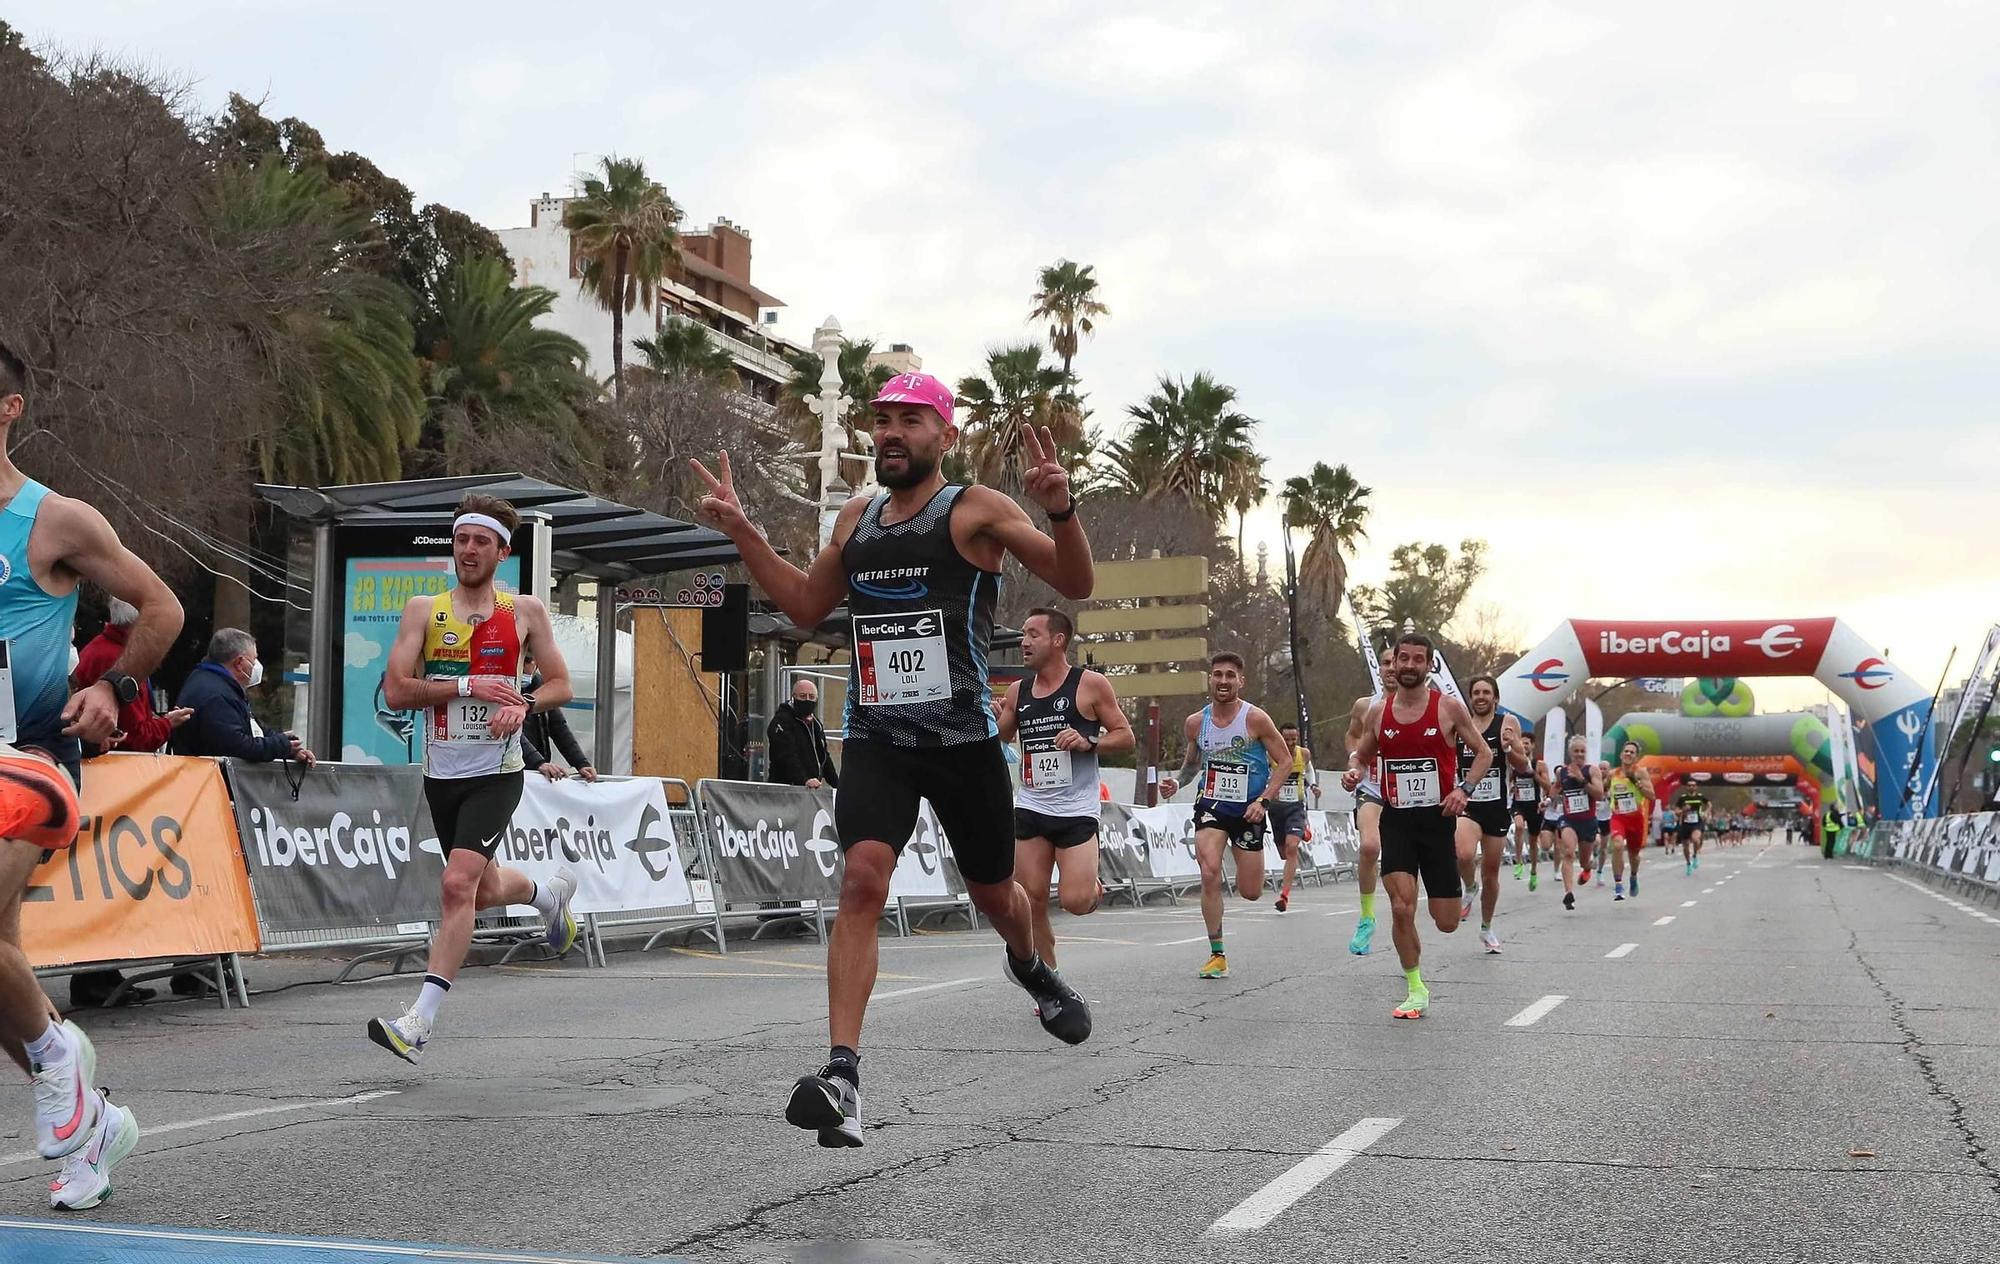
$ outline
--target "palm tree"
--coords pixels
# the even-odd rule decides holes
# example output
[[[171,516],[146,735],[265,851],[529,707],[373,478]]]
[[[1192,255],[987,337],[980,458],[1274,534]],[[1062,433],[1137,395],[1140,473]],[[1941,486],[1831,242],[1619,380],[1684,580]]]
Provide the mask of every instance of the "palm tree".
[[[1245,553],[1245,528],[1248,511],[1265,501],[1272,485],[1264,472],[1266,461],[1262,454],[1252,454],[1249,459],[1231,472],[1228,491],[1231,505],[1238,515],[1237,556],[1240,568],[1248,568]]]
[[[647,368],[665,378],[693,377],[709,380],[735,388],[740,382],[733,357],[710,337],[708,329],[697,322],[681,318],[669,318],[651,339],[635,339],[632,344],[640,354]]]
[[[1112,445],[1112,460],[1120,483],[1143,488],[1137,494],[1183,498],[1220,525],[1261,459],[1251,444],[1258,421],[1235,409],[1236,390],[1204,372],[1179,381],[1161,375],[1156,392],[1126,410],[1134,420],[1126,440]]]
[[[876,348],[872,340],[842,339],[837,359],[842,391],[852,402],[842,417],[848,451],[857,450],[855,432],[870,429],[868,404],[896,372],[886,365],[868,363]],[[817,353],[801,352],[787,356],[792,372],[780,396],[780,413],[791,421],[792,436],[816,453],[821,447],[821,421],[806,405],[806,400],[818,398],[822,363]],[[817,492],[817,475],[815,471],[814,485]]]
[[[1348,577],[1345,557],[1366,535],[1365,523],[1372,509],[1367,502],[1373,489],[1359,483],[1345,464],[1333,467],[1319,461],[1307,475],[1288,478],[1282,490],[1287,528],[1308,529],[1311,534],[1299,567],[1299,587],[1316,624],[1327,626],[1340,615]]]
[[[401,477],[402,452],[420,438],[424,409],[407,293],[385,279],[341,267],[344,251],[368,239],[370,226],[319,167],[293,171],[274,158],[251,168],[236,163],[219,168],[201,200],[201,213],[220,241],[234,250],[255,251],[284,236],[307,243],[315,273],[298,279],[318,296],[307,305],[252,306],[235,317],[237,328],[269,374],[276,404],[270,426],[253,439],[253,452],[262,478],[299,484],[381,481]]]
[[[601,160],[601,175],[584,176],[578,183],[579,196],[566,205],[563,224],[571,233],[583,265],[580,287],[612,314],[612,380],[615,398],[623,398],[624,315],[640,306],[652,311],[665,270],[679,259],[676,228],[683,212],[662,186],[648,177],[641,161],[608,156]]]
[[[503,422],[573,436],[578,427],[576,404],[597,395],[600,389],[585,371],[586,349],[572,336],[535,324],[555,306],[557,293],[543,286],[514,287],[505,264],[491,257],[462,258],[448,269],[439,292],[436,323],[422,331],[422,375],[434,414],[442,421],[447,413],[477,434]],[[457,426],[441,425],[440,445],[450,469]]]
[[[1034,306],[1028,317],[1029,322],[1045,319],[1050,321],[1048,336],[1050,346],[1062,361],[1061,369],[1067,382],[1073,383],[1072,363],[1079,348],[1080,337],[1093,334],[1095,320],[1109,315],[1109,308],[1097,298],[1098,284],[1092,265],[1081,265],[1060,258],[1056,264],[1041,269],[1039,277],[1040,288],[1033,297]]]
[[[1064,369],[1043,362],[1043,350],[1037,343],[1027,342],[988,349],[987,376],[967,376],[957,385],[967,460],[977,481],[1016,493],[1022,487],[1022,430],[1031,427],[1048,427],[1060,448],[1073,448],[1083,440],[1082,415],[1072,402],[1059,394],[1070,381]]]

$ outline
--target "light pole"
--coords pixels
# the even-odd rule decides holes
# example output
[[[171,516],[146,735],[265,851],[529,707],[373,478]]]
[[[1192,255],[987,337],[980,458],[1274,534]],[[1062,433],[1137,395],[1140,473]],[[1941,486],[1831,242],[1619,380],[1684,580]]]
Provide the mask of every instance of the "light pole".
[[[841,327],[834,317],[828,316],[814,332],[813,349],[822,361],[819,395],[806,399],[806,407],[820,419],[821,443],[818,458],[821,492],[817,543],[822,550],[830,541],[838,514],[849,494],[849,488],[840,475],[840,460],[843,450],[842,416],[853,401],[842,393],[838,360],[841,347]]]

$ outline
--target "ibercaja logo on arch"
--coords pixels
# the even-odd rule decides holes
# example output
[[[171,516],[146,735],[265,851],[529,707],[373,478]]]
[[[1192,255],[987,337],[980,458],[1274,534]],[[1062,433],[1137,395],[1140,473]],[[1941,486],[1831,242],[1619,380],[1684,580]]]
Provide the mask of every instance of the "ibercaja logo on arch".
[[[1593,674],[1694,676],[1811,674],[1824,653],[1834,625],[1831,618],[1790,620],[1747,620],[1675,622],[1574,620],[1572,626]]]

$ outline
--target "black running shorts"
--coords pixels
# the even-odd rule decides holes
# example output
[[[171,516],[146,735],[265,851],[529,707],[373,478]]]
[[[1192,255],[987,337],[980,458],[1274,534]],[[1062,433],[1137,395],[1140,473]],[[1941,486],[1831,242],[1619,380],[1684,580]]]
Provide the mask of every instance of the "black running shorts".
[[[1562,820],[1562,826],[1574,831],[1580,844],[1593,843],[1598,837],[1600,830],[1599,822],[1593,817],[1566,817]]]
[[[1268,815],[1254,822],[1241,812],[1223,812],[1220,805],[1210,799],[1196,799],[1193,820],[1196,831],[1217,830],[1226,834],[1230,846],[1242,851],[1262,851],[1264,846]]]
[[[462,778],[424,778],[424,791],[438,838],[448,860],[453,851],[461,849],[474,850],[491,859],[510,824],[522,794],[524,773],[518,771]]]
[[[1496,800],[1468,803],[1464,816],[1478,823],[1483,836],[1501,836],[1506,834],[1509,827],[1510,815],[1505,800]]]
[[[1459,898],[1463,892],[1457,857],[1454,818],[1433,807],[1401,809],[1385,808],[1382,814],[1380,871],[1384,874],[1402,872],[1420,876],[1428,899]]]
[[[1527,831],[1532,834],[1538,833],[1544,828],[1538,804],[1531,802],[1522,802],[1512,805],[1512,815],[1524,823]]]
[[[920,799],[928,799],[966,881],[986,885],[1009,881],[1014,869],[1013,799],[1011,781],[1000,739],[996,736],[984,740],[939,747],[905,747],[874,740],[851,738],[843,746],[840,784],[835,793],[835,826],[843,853],[864,840],[886,843],[900,855],[917,824]]]
[[[1690,841],[1695,833],[1700,832],[1703,828],[1700,823],[1689,824],[1685,823],[1678,823],[1674,830],[1675,838],[1681,841]]]
[[[1038,838],[1046,839],[1055,849],[1067,849],[1090,841],[1098,835],[1099,818],[1094,816],[1075,817],[1067,816],[1052,816],[1017,806],[1014,810],[1014,836],[1017,841]]]
[[[1288,837],[1303,839],[1307,828],[1306,808],[1303,803],[1287,803],[1281,802],[1266,809],[1270,835],[1281,842]]]

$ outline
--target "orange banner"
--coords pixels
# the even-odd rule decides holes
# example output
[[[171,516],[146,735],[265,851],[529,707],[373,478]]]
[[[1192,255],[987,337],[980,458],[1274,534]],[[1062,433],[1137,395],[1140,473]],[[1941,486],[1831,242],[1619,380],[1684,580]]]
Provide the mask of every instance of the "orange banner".
[[[215,760],[118,753],[84,763],[81,799],[82,823],[77,843],[34,870],[22,907],[22,935],[27,955],[35,966],[69,965],[83,962],[255,952],[260,942],[234,815],[220,766]]]

